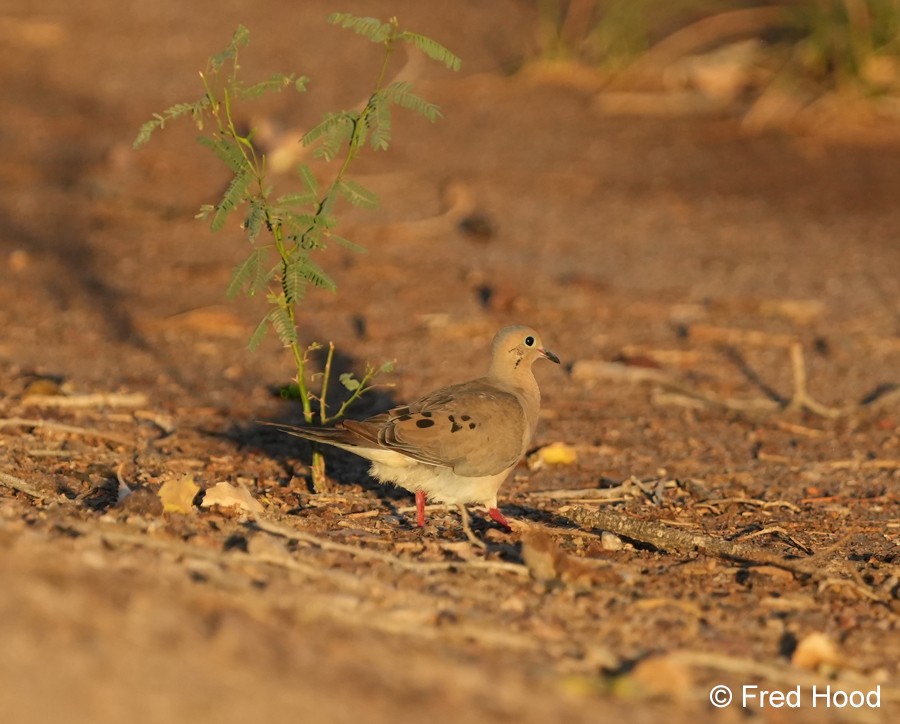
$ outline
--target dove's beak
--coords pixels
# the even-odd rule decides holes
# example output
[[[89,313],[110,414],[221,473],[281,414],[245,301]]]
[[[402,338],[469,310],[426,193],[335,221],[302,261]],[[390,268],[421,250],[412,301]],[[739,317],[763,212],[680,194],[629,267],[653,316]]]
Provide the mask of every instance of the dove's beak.
[[[548,350],[542,348],[538,350],[538,351],[542,357],[547,359],[557,364],[560,364],[560,359],[552,352]]]

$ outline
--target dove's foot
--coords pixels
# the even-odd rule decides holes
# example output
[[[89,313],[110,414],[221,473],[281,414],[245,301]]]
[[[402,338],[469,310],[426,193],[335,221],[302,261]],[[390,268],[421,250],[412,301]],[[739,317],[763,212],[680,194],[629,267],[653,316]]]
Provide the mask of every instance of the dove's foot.
[[[416,507],[417,523],[418,527],[423,528],[425,524],[425,515],[426,495],[424,491],[416,491],[415,495]]]
[[[512,529],[510,525],[506,519],[499,510],[498,508],[490,508],[488,511],[489,516],[503,528],[505,532],[510,533]]]

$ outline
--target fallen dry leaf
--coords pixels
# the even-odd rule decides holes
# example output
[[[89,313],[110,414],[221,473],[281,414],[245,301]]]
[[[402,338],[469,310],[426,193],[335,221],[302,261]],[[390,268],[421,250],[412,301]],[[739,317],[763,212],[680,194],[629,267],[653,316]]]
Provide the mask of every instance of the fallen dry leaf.
[[[813,632],[800,640],[791,658],[792,664],[800,668],[814,671],[823,666],[830,667],[839,667],[842,663],[842,658],[837,646],[832,639],[822,632]]]
[[[23,397],[36,396],[53,396],[65,394],[63,390],[62,385],[59,381],[49,378],[39,378],[30,382],[23,391]]]
[[[693,685],[693,679],[690,669],[673,655],[663,654],[646,658],[636,664],[629,674],[620,678],[616,683],[614,688],[619,695],[641,698],[662,698],[676,700],[683,699],[689,696]]]
[[[261,503],[255,499],[247,488],[241,484],[235,486],[227,482],[220,482],[206,491],[200,507],[206,508],[216,505],[223,507],[237,507],[251,514],[262,514],[264,509]]]
[[[577,461],[577,452],[572,446],[562,442],[556,442],[541,448],[528,457],[528,462],[529,468],[533,470],[539,469],[545,465],[571,465]]]
[[[163,504],[163,512],[173,512],[187,514],[194,513],[193,500],[200,488],[195,482],[192,475],[187,474],[178,479],[169,480],[161,486],[158,494]]]
[[[532,577],[536,580],[546,583],[556,580],[559,576],[559,565],[563,555],[554,539],[545,530],[535,527],[531,527],[524,532],[522,539],[522,558]]]
[[[547,585],[555,585],[559,583],[570,586],[575,590],[586,591],[598,586],[615,585],[621,582],[621,576],[614,570],[605,565],[605,561],[591,561],[565,553],[560,547],[556,539],[544,529],[534,526],[529,526],[522,533],[522,558],[532,578]]]

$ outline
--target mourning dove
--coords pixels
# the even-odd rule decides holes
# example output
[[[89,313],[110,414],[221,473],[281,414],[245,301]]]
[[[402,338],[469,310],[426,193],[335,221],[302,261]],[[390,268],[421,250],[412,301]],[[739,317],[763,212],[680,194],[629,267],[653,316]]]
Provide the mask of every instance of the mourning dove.
[[[559,357],[544,348],[537,332],[527,326],[509,326],[497,333],[492,344],[492,359],[486,376],[436,390],[412,403],[360,421],[346,420],[332,428],[277,426],[293,435],[341,448],[371,461],[370,474],[381,482],[389,482],[416,494],[417,524],[424,527],[425,499],[458,506],[467,538],[482,545],[472,533],[465,504],[483,504],[491,517],[508,532],[509,524],[497,507],[498,490],[527,449],[537,424],[541,394],[532,372],[532,363],[540,357],[559,364]]]

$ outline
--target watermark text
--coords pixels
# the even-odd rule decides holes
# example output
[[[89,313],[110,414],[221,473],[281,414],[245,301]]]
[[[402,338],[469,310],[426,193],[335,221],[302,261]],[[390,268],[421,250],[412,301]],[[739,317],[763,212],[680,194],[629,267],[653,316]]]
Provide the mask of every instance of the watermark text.
[[[881,686],[878,685],[871,689],[848,689],[832,685],[815,685],[804,687],[800,685],[785,689],[765,688],[752,684],[746,684],[739,687],[729,687],[721,684],[710,688],[709,699],[712,705],[718,708],[738,705],[743,708],[762,709],[800,708],[805,707],[827,709],[875,709],[881,707]]]

